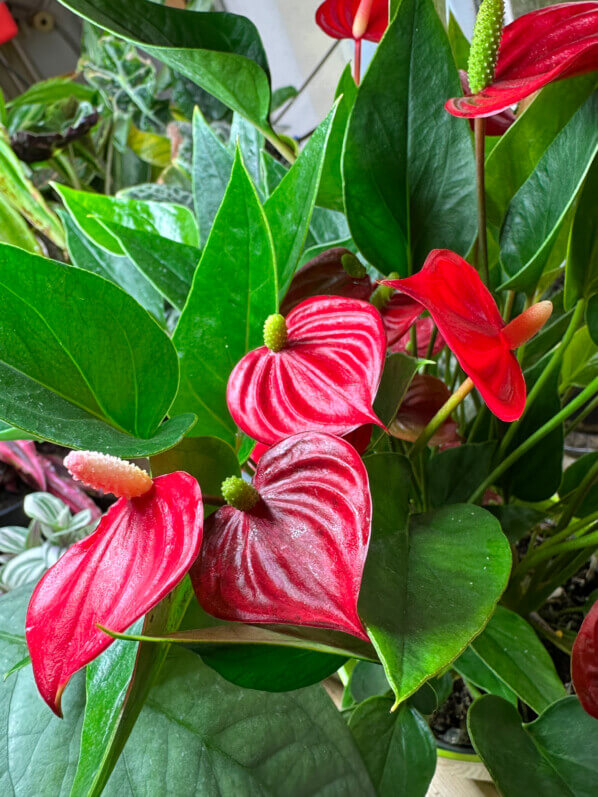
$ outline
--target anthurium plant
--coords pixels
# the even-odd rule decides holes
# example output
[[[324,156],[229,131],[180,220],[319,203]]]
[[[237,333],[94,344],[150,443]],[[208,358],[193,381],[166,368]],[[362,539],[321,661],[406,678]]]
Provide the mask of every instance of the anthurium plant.
[[[0,435],[23,468],[29,440],[43,440],[71,449],[64,462],[76,484],[115,498],[93,532],[69,538],[51,567],[0,598],[0,660],[8,677],[0,687],[2,794],[24,795],[381,795],[425,797],[440,755],[483,763],[504,797],[598,794],[598,452],[580,444],[598,400],[598,2],[571,2],[530,12],[504,27],[502,0],[483,0],[471,44],[431,0],[324,0],[313,22],[330,35],[355,41],[355,59],[340,76],[336,101],[302,149],[273,125],[270,71],[258,30],[247,17],[135,0],[60,0],[126,52],[133,45],[179,73],[232,112],[229,138],[220,136],[197,107],[193,116],[189,203],[128,192],[113,197],[62,184],[53,188],[66,250],[63,263],[4,243],[0,248]],[[379,43],[367,71],[361,64],[362,39]]]

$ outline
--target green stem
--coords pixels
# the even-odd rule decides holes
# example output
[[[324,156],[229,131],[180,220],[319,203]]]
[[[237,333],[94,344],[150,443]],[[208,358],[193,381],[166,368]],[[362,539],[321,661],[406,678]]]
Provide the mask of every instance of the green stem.
[[[477,117],[474,123],[475,152],[477,179],[478,229],[478,235],[480,262],[480,269],[482,277],[486,286],[490,286],[488,257],[487,236],[486,211],[485,178],[485,137],[486,119],[482,117]]]
[[[585,548],[594,548],[598,547],[598,532],[593,534],[583,535],[574,539],[564,541],[554,546],[547,548],[539,548],[535,554],[521,563],[521,569],[517,574],[519,577],[540,562],[558,555],[564,553]]]
[[[496,467],[488,477],[472,494],[469,499],[469,503],[475,503],[493,483],[517,461],[547,435],[555,429],[590,398],[598,389],[598,377],[596,377],[574,400],[540,428],[518,447]]]
[[[514,302],[516,294],[512,289],[507,292],[503,314],[503,319],[507,324],[510,320],[511,316]]]
[[[280,154],[292,165],[297,160],[297,156],[291,147],[284,141],[277,136],[273,131],[261,130],[265,137]]]
[[[511,424],[506,433],[501,444],[498,454],[499,459],[502,459],[517,432],[526,413],[535,400],[541,393],[546,383],[555,370],[560,364],[565,351],[572,339],[583,316],[584,310],[584,305],[583,301],[579,301],[576,307],[564,337],[540,376],[529,393],[523,415],[515,422]]]
[[[598,394],[588,405],[576,418],[572,420],[571,424],[565,429],[565,435],[567,435],[574,431],[598,405]]]
[[[588,471],[577,489],[573,498],[563,513],[555,531],[559,532],[566,529],[576,512],[582,504],[593,484],[598,478],[598,460],[596,460],[593,465]]]
[[[424,429],[419,436],[413,445],[410,454],[411,459],[426,447],[427,443],[438,429],[447,419],[471,391],[474,387],[473,381],[468,377],[458,389],[451,396],[440,409]]]

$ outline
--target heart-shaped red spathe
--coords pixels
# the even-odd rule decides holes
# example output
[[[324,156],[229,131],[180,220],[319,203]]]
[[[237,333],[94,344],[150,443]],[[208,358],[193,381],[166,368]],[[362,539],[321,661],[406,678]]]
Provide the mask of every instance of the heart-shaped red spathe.
[[[227,390],[227,401],[232,417],[240,428],[256,441],[271,445],[286,437],[305,431],[321,431],[338,435],[347,434],[363,424],[374,423],[383,427],[372,406],[380,382],[386,350],[386,336],[379,312],[371,304],[355,299],[319,296],[303,301],[286,318],[288,342],[280,352],[274,352],[264,346],[250,352],[237,364],[230,377]]]
[[[598,600],[592,607],[583,622],[572,648],[571,669],[573,684],[578,697],[585,711],[592,716],[598,719]]]
[[[462,258],[449,250],[434,250],[428,257],[421,271],[408,278],[396,280],[385,280],[382,284],[389,285],[415,299],[428,310],[445,342],[455,355],[464,371],[470,376],[491,411],[503,421],[517,420],[524,411],[526,399],[526,386],[521,368],[502,332],[505,325],[492,296],[481,280],[477,271]]]
[[[491,116],[506,109],[554,81],[598,70],[598,2],[571,2],[551,6],[525,14],[504,28],[493,81],[488,87],[474,95],[450,99],[445,107],[453,115],[470,118]]]
[[[322,433],[305,433],[285,439],[262,454],[253,482],[262,499],[251,511],[241,511],[227,505],[207,519],[201,555],[190,573],[199,602],[207,612],[221,619],[254,623],[280,623],[330,628],[368,639],[357,613],[357,603],[371,530],[371,502],[367,472],[357,452],[345,440]]]
[[[150,490],[138,498],[118,500],[108,511],[93,534],[72,546],[44,576],[33,593],[27,613],[26,634],[34,675],[40,694],[59,717],[62,693],[71,676],[95,658],[112,643],[113,639],[98,628],[97,623],[116,632],[123,632],[171,591],[185,575],[198,555],[202,539],[203,515],[201,491],[195,479],[186,473],[178,472],[156,478]]]
[[[347,255],[353,257],[352,253],[344,247],[335,247],[322,253],[311,260],[299,269],[294,276],[288,291],[280,307],[280,312],[285,316],[302,301],[313,296],[327,295],[340,296],[368,301],[373,291],[373,286],[368,275],[360,278],[350,276],[342,266],[342,257]]]
[[[325,0],[316,11],[316,23],[329,36],[339,39],[353,39],[353,25],[361,0]],[[371,11],[366,31],[362,38],[374,42],[379,42],[388,26],[389,16],[389,5],[388,0],[373,0]]]
[[[415,442],[425,427],[450,397],[450,392],[447,386],[439,379],[427,374],[415,374],[394,419],[389,427],[389,431],[394,437],[411,442]],[[428,443],[433,446],[446,446],[458,443],[457,424],[449,416],[435,433]]]
[[[366,424],[347,434],[344,438],[359,454],[363,454],[370,444],[373,432],[373,424]],[[261,443],[256,443],[253,449],[250,457],[253,463],[257,466],[263,454],[271,447]]]

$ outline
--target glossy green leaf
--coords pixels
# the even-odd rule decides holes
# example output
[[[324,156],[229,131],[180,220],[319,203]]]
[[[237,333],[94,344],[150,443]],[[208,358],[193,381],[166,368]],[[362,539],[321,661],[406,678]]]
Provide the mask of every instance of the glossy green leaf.
[[[566,500],[574,497],[575,493],[580,486],[585,476],[596,463],[598,460],[598,452],[591,452],[574,461],[564,472],[562,482],[559,488],[559,497]],[[598,480],[590,488],[575,513],[576,517],[582,518],[598,511]]]
[[[128,0],[125,14],[120,0],[60,0],[63,5],[96,25],[140,46],[147,52],[182,74],[265,131],[269,131],[270,83],[266,56],[256,28],[248,18],[228,13],[206,13],[178,10],[140,0]]]
[[[465,256],[473,241],[476,227],[475,174],[472,142],[467,122],[452,116],[443,109],[446,99],[461,94],[460,83],[446,33],[430,0],[403,0],[361,84],[349,122],[343,160],[345,204],[353,238],[366,258],[384,273],[396,271],[406,276],[411,266],[418,270],[431,249],[445,246]]]
[[[443,705],[453,691],[453,678],[450,670],[443,673],[426,681],[408,700],[408,704],[424,715],[430,715]]]
[[[180,417],[160,425],[176,393],[178,381],[178,364],[175,350],[167,336],[142,308],[118,287],[94,274],[3,245],[0,249],[0,298],[3,309],[0,319],[0,372],[3,387],[0,399],[0,418],[37,436],[63,445],[104,451],[122,456],[142,456],[172,447],[191,425],[192,416]]]
[[[588,174],[579,199],[572,228],[567,255],[567,263],[565,275],[565,303],[567,308],[571,308],[579,299],[588,298],[598,290],[598,157],[594,163]]]
[[[317,205],[344,213],[342,167],[342,152],[347,125],[357,94],[357,87],[353,77],[351,63],[347,65],[341,76],[335,95],[335,100],[341,98],[331,128],[326,148],[317,199]]]
[[[96,89],[72,79],[70,76],[59,76],[35,83],[24,92],[7,102],[7,109],[14,109],[24,105],[43,103],[49,104],[65,99],[73,98],[93,102],[97,94]]]
[[[565,694],[564,688],[547,651],[536,635],[532,627],[519,615],[503,607],[499,606],[483,632],[471,644],[471,648],[494,673],[514,692],[538,714]]]
[[[138,644],[117,640],[86,668],[86,702],[82,728],[79,760],[71,792],[74,797],[79,794],[87,794],[93,789],[95,774],[101,768],[104,752],[110,744],[111,737],[118,725],[119,716],[134,669],[138,648]],[[143,624],[142,618],[129,629],[133,633],[141,631]]]
[[[192,213],[185,207],[159,202],[137,200],[114,197],[74,190],[65,186],[55,185],[55,189],[61,197],[66,208],[79,228],[99,246],[117,255],[123,255],[124,251],[117,239],[103,225],[99,219],[116,223],[137,230],[149,232],[189,246],[199,246],[197,228]]]
[[[41,248],[31,230],[22,217],[0,194],[0,241],[6,243],[19,247],[33,253],[41,254]]]
[[[457,673],[479,690],[502,697],[517,706],[518,697],[493,671],[475,651],[471,644],[452,665]]]
[[[468,498],[490,473],[492,461],[496,446],[494,442],[467,444],[440,452],[429,459],[426,465],[429,498],[431,507],[439,507],[462,502],[466,502]]]
[[[193,158],[192,173],[193,191],[195,210],[202,242],[207,241],[212,225],[226,191],[229,182],[234,160],[234,155],[220,140],[202,115],[200,110],[196,106],[193,117]]]
[[[598,94],[592,94],[550,144],[538,162],[534,170],[511,201],[500,233],[501,260],[509,279],[505,284],[508,288],[529,292],[534,289],[545,265],[547,250],[553,243],[563,221],[585,179],[593,159],[598,150]],[[547,181],[552,190],[546,191]]]
[[[386,359],[380,385],[374,403],[374,409],[378,417],[388,426],[393,420],[415,374],[420,366],[420,361],[405,354],[396,352],[389,355]],[[370,446],[375,447],[385,435],[384,429],[374,428]]]
[[[512,544],[516,543],[525,536],[530,534],[535,527],[546,519],[546,514],[531,507],[519,504],[509,504],[503,505],[489,506],[488,509],[499,521],[504,534]]]
[[[262,163],[261,153],[264,147],[264,136],[254,125],[239,114],[235,113],[232,121],[228,145],[233,154],[238,146],[247,170],[259,194],[263,194]]]
[[[117,240],[125,253],[160,295],[178,310],[182,311],[192,283],[193,277],[201,256],[201,250],[193,246],[188,246],[150,232],[132,229],[119,224],[106,221],[102,223]]]
[[[570,344],[564,353],[561,370],[561,386],[586,387],[598,373],[598,346],[591,337],[588,326],[584,326],[575,333]]]
[[[486,185],[488,222],[497,228],[501,227],[510,202],[536,168],[544,153],[581,105],[587,100],[596,84],[595,75],[586,75],[563,82],[555,82],[545,87],[523,112],[517,115],[516,121],[500,139],[486,160]]]
[[[215,221],[195,275],[190,295],[175,332],[174,341],[180,356],[181,384],[173,409],[178,412],[194,411],[199,418],[193,434],[215,436],[235,446],[236,428],[226,406],[226,385],[232,369],[246,352],[262,344],[262,329],[265,318],[277,309],[277,291],[274,250],[265,215],[254,187],[237,152],[230,183]]]
[[[523,724],[515,707],[498,697],[488,695],[477,700],[468,711],[468,729],[473,743],[504,797],[528,797],[531,793],[545,797],[591,797],[598,792],[598,722],[585,713],[576,697],[567,697],[550,706],[533,723]]]
[[[139,270],[129,257],[122,255],[117,255],[110,253],[96,245],[75,223],[70,215],[61,209],[59,213],[64,225],[67,247],[71,261],[76,266],[105,278],[118,285],[131,296],[155,318],[162,327],[166,326],[163,298],[149,281]]]
[[[398,702],[412,694],[427,679],[449,664],[484,627],[506,585],[511,565],[510,547],[495,518],[480,507],[465,505],[446,507],[430,513],[409,518],[409,466],[403,457],[393,454],[377,454],[366,458],[373,503],[372,536],[359,601],[359,610],[382,662]]]
[[[264,209],[273,238],[276,256],[279,291],[280,298],[284,296],[297,266],[307,235],[318,190],[324,157],[329,136],[336,112],[335,107],[312,135],[309,141],[297,160],[285,175],[281,182],[265,203]]]
[[[452,11],[450,10],[448,24],[448,35],[455,62],[458,69],[467,70],[468,64],[470,47],[469,42],[463,33]]]
[[[165,168],[170,164],[172,143],[169,138],[152,132],[142,131],[131,124],[127,140],[127,146],[144,162],[156,167]]]
[[[426,722],[416,710],[404,704],[397,711],[391,712],[392,700],[382,697],[373,697],[357,708],[350,717],[349,726],[379,797],[425,797],[436,767],[436,744],[433,735]]]

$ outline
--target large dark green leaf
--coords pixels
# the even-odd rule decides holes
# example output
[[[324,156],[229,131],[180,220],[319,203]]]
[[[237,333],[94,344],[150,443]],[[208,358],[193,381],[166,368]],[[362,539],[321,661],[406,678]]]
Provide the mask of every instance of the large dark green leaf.
[[[476,701],[470,709],[468,717],[468,729],[474,745],[504,797],[528,797],[533,794],[549,797],[593,797],[598,791],[598,722],[584,712],[576,697],[567,697],[553,704],[534,722],[524,725],[515,707],[501,698],[488,695]]]
[[[113,197],[81,191],[76,191],[65,186],[56,185],[55,189],[60,195],[66,208],[79,228],[99,246],[117,255],[123,255],[124,251],[117,238],[107,230],[100,220],[117,223],[123,226],[152,233],[189,246],[197,246],[199,242],[197,228],[191,211],[186,207],[159,202]]]
[[[515,705],[517,705],[517,696],[493,671],[475,651],[471,644],[453,664],[454,669],[465,679],[467,683],[478,689],[505,698]]]
[[[392,422],[414,376],[420,365],[420,361],[405,354],[396,352],[389,355],[385,361],[383,374],[374,404],[374,408],[377,415],[387,426]],[[374,447],[385,434],[383,430],[377,429],[373,432],[371,445]]]
[[[116,237],[123,250],[141,273],[150,283],[156,291],[178,310],[182,311],[192,283],[194,273],[201,256],[201,251],[196,247],[183,244],[144,230],[135,230],[117,223],[107,221],[102,223],[110,233]]]
[[[596,83],[595,75],[587,75],[564,82],[558,82],[548,85],[523,112],[517,115],[516,121],[501,138],[488,157],[486,163],[486,184],[488,221],[497,228],[501,227],[511,200],[533,172],[542,156],[551,143],[591,93]]]
[[[483,632],[471,644],[471,648],[492,671],[503,682],[538,714],[565,694],[564,688],[548,653],[529,624],[517,614],[503,607],[499,606]]]
[[[506,585],[511,565],[510,548],[497,520],[489,513],[477,506],[461,505],[448,507],[409,519],[408,489],[409,469],[405,458],[392,454],[376,454],[366,459],[373,502],[372,536],[359,601],[359,610],[384,666],[398,701],[404,700],[426,680],[451,662],[484,627]]]
[[[114,254],[99,247],[77,226],[70,215],[65,210],[60,210],[59,214],[63,222],[65,230],[67,247],[72,263],[80,268],[87,270],[106,278],[118,285],[154,316],[161,326],[165,327],[164,304],[163,298],[149,281],[139,270],[135,264],[127,256]]]
[[[254,125],[239,114],[235,112],[231,126],[228,147],[233,156],[236,149],[240,150],[247,170],[261,198],[263,198],[264,188],[262,170],[262,153],[264,146],[264,136]]]
[[[87,271],[29,254],[7,245],[0,248],[0,350],[0,374],[2,385],[0,396],[0,418],[33,434],[67,446],[100,450],[123,456],[142,456],[168,448],[176,443],[192,423],[192,416],[183,416],[160,425],[177,391],[178,367],[176,353],[169,339],[150,316],[133,299],[112,283]]]
[[[382,697],[372,697],[362,704],[351,715],[349,727],[354,737],[379,797],[425,797],[436,767],[436,746],[434,738],[426,722],[416,710],[404,703],[397,711],[391,712],[392,700]]]
[[[564,500],[570,500],[574,498],[575,493],[590,470],[598,462],[598,452],[596,451],[586,454],[575,461],[564,471],[562,483],[559,488],[559,497]],[[575,512],[576,517],[582,518],[598,511],[598,483],[594,482]]]
[[[218,437],[234,445],[236,430],[226,404],[226,385],[231,371],[244,354],[262,343],[262,329],[265,318],[277,309],[277,294],[274,250],[266,219],[254,187],[237,152],[230,183],[215,221],[194,278],[192,289],[174,335],[174,341],[180,355],[181,383],[174,409],[179,412],[193,411],[199,416],[194,434]]]
[[[534,170],[511,201],[500,235],[501,260],[509,279],[504,285],[514,289],[528,292],[534,289],[563,220],[570,208],[587,174],[598,147],[598,94],[594,93],[581,107],[550,144],[538,162]]]
[[[203,244],[207,241],[212,225],[225,193],[229,182],[235,155],[220,140],[202,115],[200,110],[196,106],[193,117],[193,154],[192,173],[193,193],[196,216],[199,227],[200,237]]]
[[[173,649],[152,692],[105,792],[107,796],[127,797],[145,792],[150,784],[154,793],[203,797],[210,794],[235,795],[301,795],[324,794],[341,797],[350,794],[369,796],[374,792],[349,730],[321,687],[317,686],[289,694],[268,693],[241,689],[223,680],[192,653],[180,649]]]
[[[446,100],[461,93],[460,83],[446,34],[431,0],[403,0],[394,19],[381,43],[360,87],[348,126],[343,165],[346,209],[353,238],[367,259],[386,274],[395,270],[406,276],[410,262],[417,271],[432,248],[445,247],[465,255],[474,240],[476,220],[474,159],[471,139],[467,123],[448,114],[443,107]]]
[[[63,5],[98,26],[141,46],[146,51],[179,72],[260,127],[264,132],[269,131],[270,83],[266,56],[258,33],[252,22],[245,17],[227,13],[204,13],[178,10],[141,0],[127,0],[126,13],[121,0],[61,0]]]
[[[286,292],[298,263],[306,239],[312,216],[329,135],[336,113],[336,107],[313,133],[308,143],[293,166],[289,170],[263,207],[271,230],[276,254],[279,294],[281,299]]]
[[[573,224],[568,248],[565,284],[565,303],[568,308],[572,307],[578,299],[590,297],[598,288],[598,159],[597,157],[587,177],[579,199]]]

